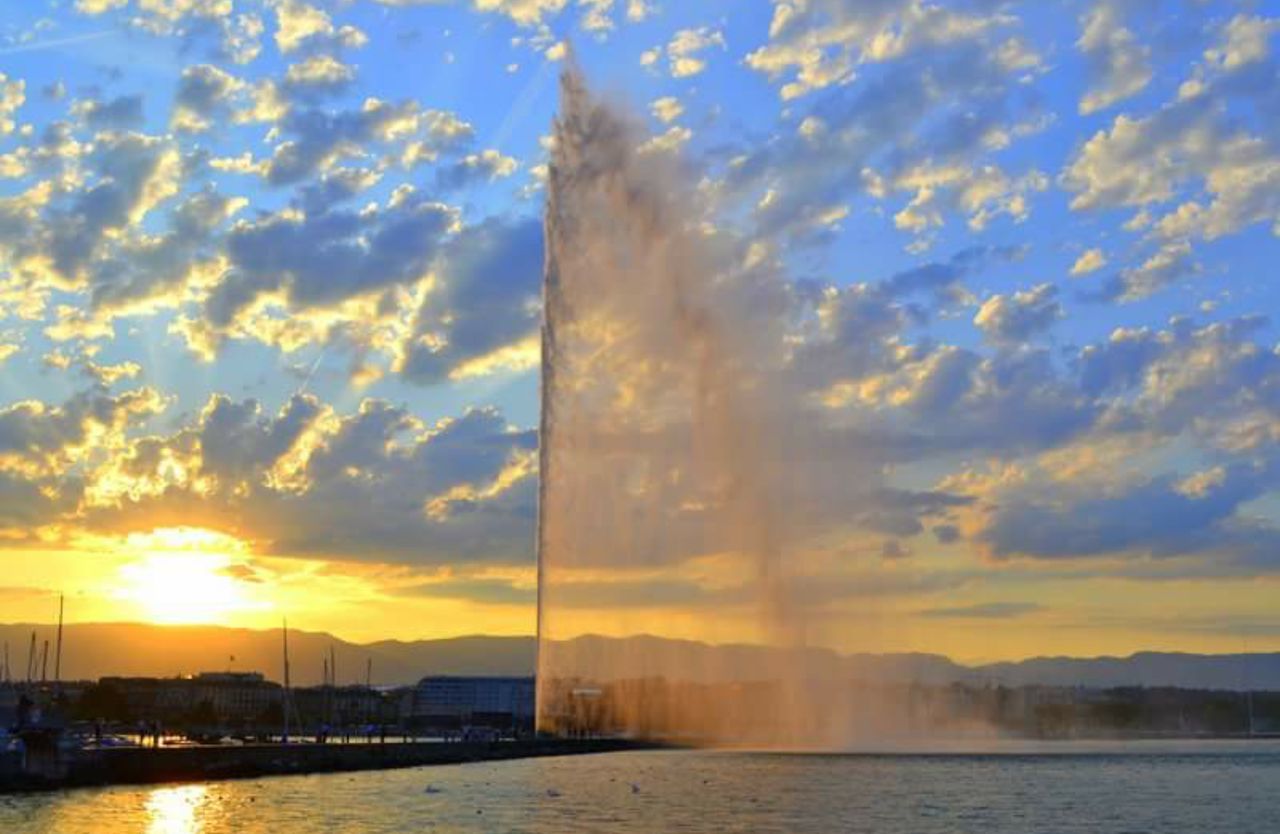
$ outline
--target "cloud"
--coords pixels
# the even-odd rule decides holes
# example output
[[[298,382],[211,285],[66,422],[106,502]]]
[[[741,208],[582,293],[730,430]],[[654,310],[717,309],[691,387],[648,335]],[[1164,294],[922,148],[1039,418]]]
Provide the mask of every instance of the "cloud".
[[[1240,24],[1237,17],[1224,26],[1223,45],[1208,51],[1206,60],[1180,88],[1178,96],[1146,116],[1117,115],[1109,129],[1099,131],[1081,146],[1059,177],[1065,188],[1074,194],[1070,207],[1082,211],[1125,207],[1138,210],[1132,227],[1152,226],[1167,261],[1171,247],[1197,239],[1213,240],[1261,223],[1280,230],[1280,202],[1275,198],[1277,178],[1280,174],[1280,151],[1265,136],[1273,106],[1275,63],[1268,54],[1266,40],[1255,37],[1259,24]],[[1237,119],[1233,114],[1244,108],[1259,108],[1260,122]],[[1262,136],[1250,131],[1261,126]]]
[[[446,166],[437,168],[435,183],[437,191],[444,193],[460,190],[471,186],[509,177],[517,171],[518,164],[515,159],[492,149],[487,149],[478,153],[469,154]]]
[[[776,0],[769,32],[770,43],[746,55],[746,65],[774,79],[792,78],[780,87],[780,96],[788,101],[818,90],[852,81],[858,64],[891,61],[923,49],[940,49],[959,41],[970,40],[1006,23],[998,14],[987,17],[956,12],[914,0],[904,3],[872,2],[852,5],[835,0],[815,0],[811,2]],[[1024,69],[1034,66],[1030,51],[1022,50],[1020,58],[1015,51],[1005,51],[1004,58],[1011,64],[1025,63]]]
[[[1150,61],[1150,49],[1139,42],[1133,32],[1123,25],[1123,0],[1100,0],[1081,19],[1082,33],[1076,45],[1086,57],[1090,73],[1096,85],[1084,94],[1079,103],[1079,112],[1086,115],[1109,107],[1142,91],[1154,76]]]
[[[273,185],[291,185],[327,170],[342,159],[367,155],[373,147],[395,143],[401,148],[394,156],[407,168],[424,161],[434,161],[442,151],[458,149],[469,141],[472,133],[469,125],[447,112],[421,109],[416,103],[408,101],[392,104],[369,97],[359,109],[331,112],[310,108],[285,111],[279,126],[281,132],[292,137],[276,145],[266,168],[266,180]]]
[[[676,97],[666,96],[653,101],[650,106],[650,110],[655,117],[664,123],[669,124],[679,118],[684,111],[683,106]]]
[[[1082,253],[1073,264],[1070,270],[1072,276],[1085,275],[1096,271],[1106,265],[1107,261],[1106,256],[1100,248],[1091,248]]]
[[[1044,610],[1042,606],[1036,603],[1022,602],[991,602],[964,606],[927,609],[919,612],[919,616],[938,619],[969,619],[992,620],[1014,619]]]
[[[977,277],[990,267],[1019,258],[1022,250],[1005,247],[974,246],[960,251],[943,261],[933,261],[898,272],[878,282],[825,291],[813,301],[821,328],[796,349],[795,370],[815,390],[839,388],[842,383],[888,373],[924,359],[928,351],[903,350],[899,342],[903,331],[914,325],[927,323],[932,315],[957,309],[968,301],[965,279]],[[952,362],[970,354],[956,354]]]
[[[517,25],[530,28],[543,26],[548,18],[558,14],[568,6],[570,0],[470,0],[472,6],[476,11],[504,15]],[[409,6],[438,4],[443,0],[376,0],[376,2],[389,6]],[[610,5],[597,0],[579,0],[579,5],[588,7],[590,12],[597,7]],[[596,19],[588,15],[588,20]]]
[[[314,216],[286,210],[254,221],[239,221],[226,236],[226,251],[231,269],[211,291],[205,305],[205,315],[214,326],[226,326],[264,294],[279,292],[294,310],[321,306],[420,280],[443,235],[456,223],[451,209],[421,196],[406,188],[393,195],[385,206],[358,213],[334,208]]]
[[[579,0],[579,5],[585,7],[586,11],[582,17],[580,25],[583,30],[601,35],[613,29],[614,23],[610,16],[615,0]]]
[[[312,397],[297,394],[287,402],[278,415],[268,420],[263,417],[260,404],[252,399],[236,403],[224,396],[216,396],[210,399],[200,415],[198,434],[201,473],[213,477],[221,487],[233,487],[277,467],[285,455],[297,445],[304,431],[313,426],[322,412],[319,402]],[[270,474],[265,477],[270,482],[276,475]]]
[[[1048,178],[1038,170],[1008,171],[991,156],[1044,127],[1045,119],[1038,101],[1023,91],[1040,66],[1009,32],[1011,21],[999,15],[987,20],[911,4],[867,4],[854,7],[824,1],[801,7],[777,3],[771,44],[748,56],[748,65],[779,81],[800,65],[796,80],[782,85],[784,99],[818,92],[792,116],[799,129],[727,154],[728,166],[717,194],[725,199],[772,194],[756,204],[757,234],[770,236],[807,227],[815,207],[843,206],[862,194],[881,201],[898,191],[909,196],[907,204],[892,210],[901,229],[918,235],[943,224],[948,211],[963,212],[971,228],[980,231],[1001,215],[1019,222],[1029,217],[1031,195],[1048,187]],[[847,85],[856,59],[876,65],[866,78]],[[822,51],[820,37],[837,38],[840,48]],[[801,63],[813,59],[822,69],[810,74]]]
[[[263,553],[361,561],[459,565],[459,561],[525,565],[529,557],[534,504],[535,433],[514,429],[493,410],[474,410],[426,427],[402,408],[367,399],[353,415],[339,415],[310,395],[295,395],[271,415],[257,402],[214,395],[199,413],[168,435],[138,432],[164,404],[149,388],[113,396],[96,388],[55,407],[29,401],[0,409],[0,527],[11,542],[66,541],[88,534],[126,535],[168,525],[197,526],[238,536]]]
[[[209,187],[192,193],[170,212],[168,229],[163,234],[123,238],[110,253],[99,258],[89,271],[90,308],[95,311],[137,311],[148,305],[174,306],[191,299],[192,294],[201,292],[220,277],[227,264],[220,252],[216,232],[248,203],[245,199],[229,197]]]
[[[84,287],[96,259],[127,231],[179,191],[182,175],[181,159],[173,142],[167,138],[126,131],[99,132],[91,146],[85,147],[56,131],[36,156],[48,158],[64,154],[78,162],[79,155],[85,155],[89,172],[93,175],[82,187],[54,190],[50,181],[8,204],[8,212],[25,211],[29,220],[6,229],[4,221],[5,207],[0,203],[0,251],[6,250],[18,266],[18,272],[37,287],[53,285],[67,290]],[[67,185],[81,185],[79,175]]]
[[[708,65],[777,93],[776,112],[745,125],[713,107],[686,126],[688,102],[664,89],[642,99],[657,135],[634,134],[640,183],[675,165],[674,183],[690,183],[686,218],[713,269],[752,290],[711,300],[706,309],[776,340],[766,362],[748,350],[740,362],[777,368],[800,417],[787,430],[813,439],[789,448],[811,480],[785,496],[801,521],[837,531],[820,546],[891,572],[979,552],[1009,560],[1074,560],[1072,576],[1246,576],[1274,568],[1274,450],[1280,442],[1280,366],[1272,324],[1256,318],[1154,323],[1183,308],[1212,317],[1259,303],[1239,247],[1267,242],[1280,228],[1275,39],[1279,24],[1258,11],[1211,9],[1155,26],[1148,1],[1110,0],[1064,11],[980,0],[960,4],[775,0],[767,38],[707,17],[675,21],[645,40],[650,70],[698,85]],[[0,353],[13,373],[38,375],[4,411],[9,423],[33,426],[0,463],[0,535],[27,542],[196,519],[289,554],[436,563],[527,559],[533,501],[529,436],[503,421],[458,416],[487,441],[468,440],[379,398],[355,408],[360,389],[393,399],[419,384],[467,403],[524,395],[540,357],[541,224],[499,205],[525,182],[555,176],[550,167],[476,143],[494,127],[416,100],[381,100],[374,64],[353,58],[367,36],[396,35],[390,9],[369,17],[341,2],[79,2],[80,9],[125,32],[144,52],[177,56],[176,89],[143,90],[126,65],[109,82],[69,69],[30,75],[51,93],[32,105],[21,78],[1,76]],[[461,0],[471,20],[542,54],[568,40],[565,24],[598,34],[651,13],[653,4],[599,0]],[[273,363],[310,368],[323,351],[317,391],[345,372],[351,389],[341,401],[216,391],[219,364],[192,375],[192,358],[177,354],[158,365],[138,351],[171,347],[176,339],[212,364],[245,355],[265,361],[259,391],[279,386]],[[1066,250],[1075,299],[1124,302],[1081,330],[1060,287],[1011,275],[1015,260],[1052,271]],[[739,603],[743,594],[697,580],[649,587],[579,587],[575,593],[637,605],[645,593]],[[696,500],[654,475],[683,553],[697,552]],[[520,601],[527,587],[459,573],[434,592]],[[180,414],[162,419],[165,393],[113,417],[127,391],[181,377]],[[428,485],[414,469],[426,445],[490,459],[474,472],[453,461]],[[680,388],[641,380],[618,395],[656,403]],[[963,236],[972,248],[918,258]],[[637,380],[635,360],[602,379]],[[648,290],[657,271],[638,270],[632,285]],[[981,616],[958,606],[928,616]]]
[[[177,130],[198,131],[207,129],[214,118],[227,113],[234,96],[246,88],[244,82],[215,66],[208,64],[198,64],[183,68],[176,95],[171,123]]]
[[[92,15],[102,14],[108,11],[126,6],[130,0],[76,0],[75,6],[76,10],[82,13]]]
[[[643,144],[641,150],[647,153],[652,152],[672,154],[678,153],[692,137],[692,130],[679,125],[672,125],[662,134],[652,137]]]
[[[416,315],[410,336],[401,347],[395,369],[408,381],[431,384],[471,370],[496,370],[503,367],[528,368],[537,361],[537,344],[532,340],[540,321],[539,297],[543,262],[542,224],[537,220],[504,220],[491,218],[462,232],[441,250],[434,268],[439,283],[425,296]],[[484,361],[491,357],[497,364]]]
[[[6,135],[13,132],[16,124],[14,118],[17,111],[25,102],[25,81],[21,79],[11,79],[0,71],[0,136]]]
[[[1269,38],[1280,29],[1280,19],[1238,14],[1229,20],[1222,30],[1219,42],[1204,53],[1206,61],[1228,71],[1237,69],[1251,63],[1264,61],[1270,54]]]
[[[1004,344],[1015,344],[1022,343],[1047,330],[1065,314],[1057,297],[1058,292],[1055,285],[1047,283],[1038,285],[1030,290],[1017,292],[1007,295],[997,294],[986,300],[975,315],[974,324],[992,341]]]
[[[347,89],[354,81],[356,76],[355,68],[327,55],[314,55],[298,63],[290,65],[285,74],[284,89],[298,97],[312,97],[322,95],[335,95]]]
[[[336,560],[456,565],[467,562],[525,564],[530,557],[534,506],[534,432],[515,430],[493,410],[478,410],[426,427],[403,409],[381,401],[365,400],[354,414],[339,416],[307,394],[293,397],[278,413],[269,416],[255,401],[234,402],[221,396],[211,399],[194,424],[171,435],[139,438],[109,466],[92,474],[111,488],[90,484],[91,505],[84,509],[84,525],[96,531],[123,534],[179,522],[218,530],[251,542],[257,552],[280,556],[322,557]]]
[[[1085,296],[1089,300],[1131,302],[1145,298],[1182,279],[1196,274],[1199,270],[1190,244],[1185,241],[1176,241],[1163,244],[1156,252],[1138,266],[1125,269],[1108,280],[1099,291]]]
[[[277,26],[274,38],[280,52],[286,54],[299,50],[305,46],[344,47],[359,48],[367,43],[367,36],[358,28],[350,26],[335,27],[328,13],[298,0],[281,0],[275,6]]]
[[[1261,415],[1280,415],[1280,351],[1260,345],[1253,338],[1267,327],[1266,320],[1256,316],[1198,326],[1186,319],[1175,320],[1167,330],[1117,329],[1105,343],[1083,347],[1078,357],[1080,386],[1089,396],[1116,395],[1126,405],[1122,413],[1113,416],[1122,430],[1139,427],[1162,436],[1176,436],[1191,429],[1201,433],[1201,440],[1220,441],[1244,450],[1256,445],[1235,434],[1235,427],[1247,428]]]
[[[428,582],[401,589],[398,593],[411,596],[419,596],[435,599],[463,600],[485,604],[527,607],[535,603],[537,595],[536,587],[516,584],[508,580],[476,578],[450,578],[442,580]]]
[[[144,122],[142,95],[126,95],[117,97],[109,101],[85,100],[75,102],[72,107],[73,114],[82,119],[88,127],[95,129],[117,129],[137,127]]]
[[[164,399],[155,390],[145,388],[114,395],[108,394],[102,389],[94,389],[74,395],[61,405],[51,406],[36,400],[21,401],[0,409],[0,472],[27,477],[38,482],[49,476],[65,476],[73,467],[84,463],[100,451],[119,448],[124,443],[124,432],[138,422],[161,412],[164,407]],[[77,485],[75,478],[67,478],[72,488]]]
[[[1209,471],[1202,478],[1181,480],[1168,475],[1108,490],[1102,494],[1068,487],[1043,491],[1040,495],[1005,496],[978,537],[996,557],[1022,556],[1041,559],[1094,557],[1109,555],[1175,556],[1227,546],[1232,540],[1231,520],[1242,504],[1273,487],[1275,472],[1269,467],[1235,464]]]
[[[683,29],[676,32],[666,47],[671,75],[676,78],[683,78],[698,75],[706,69],[707,60],[699,54],[713,47],[728,48],[723,35],[720,31],[705,26],[695,29]]]

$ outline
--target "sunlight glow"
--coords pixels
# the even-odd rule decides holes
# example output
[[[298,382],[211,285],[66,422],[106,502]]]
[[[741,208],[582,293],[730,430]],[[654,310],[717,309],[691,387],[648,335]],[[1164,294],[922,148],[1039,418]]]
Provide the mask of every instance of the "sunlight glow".
[[[147,621],[165,624],[224,623],[232,613],[270,606],[252,598],[248,584],[237,577],[234,570],[244,564],[240,554],[245,548],[239,540],[212,531],[190,528],[162,528],[149,534],[129,536],[128,546],[140,558],[119,568],[119,585],[116,596],[119,600],[133,604]]]
[[[209,801],[208,787],[201,785],[186,785],[182,786],[155,789],[148,795],[145,803],[148,820],[147,834],[198,834],[204,829],[202,809]]]

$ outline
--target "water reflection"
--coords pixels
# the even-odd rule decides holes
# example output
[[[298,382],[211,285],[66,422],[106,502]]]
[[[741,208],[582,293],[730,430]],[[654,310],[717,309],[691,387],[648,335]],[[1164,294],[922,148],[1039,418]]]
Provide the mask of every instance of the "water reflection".
[[[184,785],[153,790],[146,799],[145,804],[147,819],[147,834],[199,834],[204,830],[203,811],[210,799],[207,787],[202,785]]]
[[[143,832],[196,832],[204,834],[380,834],[523,832],[527,834],[646,834],[669,831],[691,834],[957,834],[1122,834],[1126,832],[1268,834],[1280,833],[1280,742],[1091,743],[1088,753],[1071,743],[1046,745],[1047,756],[1023,749],[985,755],[819,756],[688,751],[659,751],[260,779],[154,789],[131,786],[0,796],[0,834],[139,834]]]

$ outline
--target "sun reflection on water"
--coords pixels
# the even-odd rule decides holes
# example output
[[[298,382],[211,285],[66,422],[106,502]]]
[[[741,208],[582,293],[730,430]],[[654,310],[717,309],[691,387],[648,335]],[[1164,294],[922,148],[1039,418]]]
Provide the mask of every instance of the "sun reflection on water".
[[[204,829],[202,809],[209,801],[207,786],[200,785],[185,785],[157,789],[151,792],[145,803],[147,818],[147,834],[200,834]]]

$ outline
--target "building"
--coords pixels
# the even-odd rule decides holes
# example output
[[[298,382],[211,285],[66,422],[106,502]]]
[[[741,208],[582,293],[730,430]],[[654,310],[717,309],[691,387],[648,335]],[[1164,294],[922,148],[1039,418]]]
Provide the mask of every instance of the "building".
[[[232,725],[252,724],[263,719],[273,705],[280,705],[283,693],[280,685],[266,680],[262,674],[253,672],[205,672],[197,675],[171,678],[127,677],[105,677],[100,680],[100,686],[111,690],[120,696],[126,717],[131,720],[158,720],[170,723],[191,721]]]
[[[236,723],[251,722],[264,716],[272,704],[280,704],[282,697],[282,689],[278,684],[267,682],[260,672],[203,672],[190,679],[188,698],[191,708],[202,708],[207,704],[219,721]]]
[[[516,732],[532,730],[534,720],[535,686],[534,677],[477,677],[429,676],[420,680],[414,692],[410,723],[416,727],[438,729],[455,729],[465,727],[488,727],[500,730]]]
[[[328,685],[293,689],[291,696],[294,708],[302,725],[306,727],[317,727],[323,725],[334,727],[351,727],[369,725],[395,724],[397,719],[395,704],[377,689],[361,685],[333,686]]]

